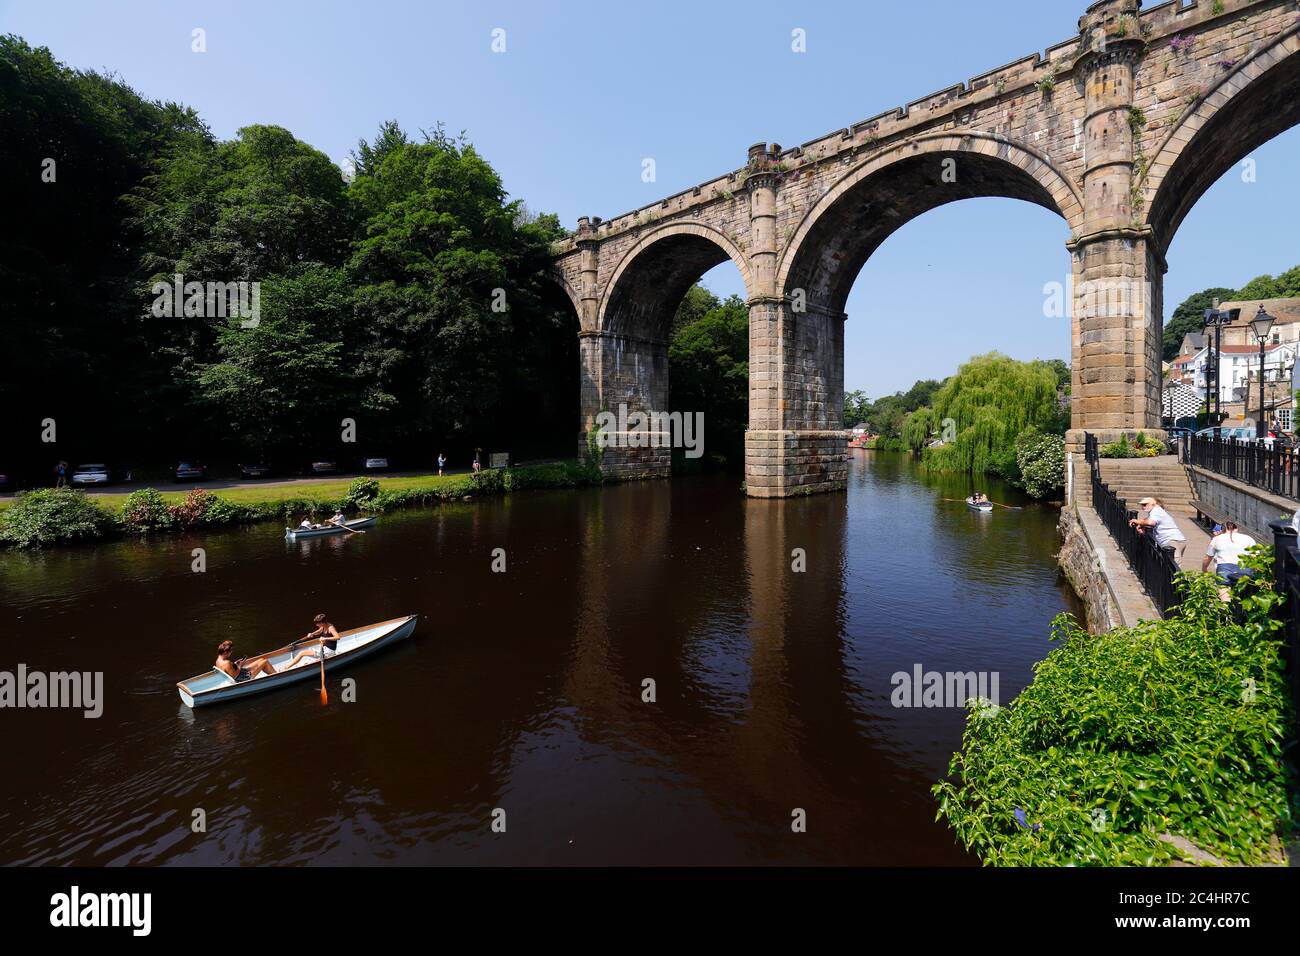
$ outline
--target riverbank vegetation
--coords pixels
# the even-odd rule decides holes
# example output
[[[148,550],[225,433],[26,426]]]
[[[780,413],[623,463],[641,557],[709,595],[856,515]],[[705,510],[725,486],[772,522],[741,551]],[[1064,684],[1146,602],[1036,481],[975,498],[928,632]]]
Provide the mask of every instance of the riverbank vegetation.
[[[345,481],[232,489],[215,493],[202,489],[164,493],[148,487],[123,496],[93,496],[75,489],[44,489],[21,494],[11,506],[0,511],[0,544],[21,548],[37,548],[131,535],[141,535],[226,527],[272,520],[296,523],[304,517],[321,520],[340,508],[349,513],[379,513],[404,507],[429,505],[468,497],[504,495],[530,489],[561,488],[598,484],[603,480],[595,461],[559,462],[457,475],[390,478],[361,478]]]
[[[859,391],[846,396],[845,427],[862,423],[877,436],[873,447],[885,450],[910,450],[920,456],[925,467],[937,471],[990,475],[1022,488],[1033,497],[1047,498],[1064,489],[1064,435],[1070,424],[1068,397],[1070,382],[1070,367],[1060,360],[1021,362],[995,352],[974,357],[944,382],[919,381],[908,391],[869,403]]]
[[[976,706],[968,719],[961,750],[952,757],[948,778],[933,787],[940,809],[961,841],[988,865],[1158,865],[1184,858],[1177,837],[1233,865],[1274,862],[1295,818],[1294,785],[1282,753],[1288,739],[1295,739],[1294,720],[1281,657],[1280,624],[1272,614],[1280,599],[1269,585],[1238,584],[1234,604],[1221,602],[1215,575],[1183,573],[1179,581],[1183,596],[1178,613],[1167,619],[1090,636],[1066,613],[1054,620],[1053,637],[1061,644],[1036,666],[1032,683],[1007,707]],[[1264,569],[1260,581],[1272,581],[1266,561],[1247,561]]]

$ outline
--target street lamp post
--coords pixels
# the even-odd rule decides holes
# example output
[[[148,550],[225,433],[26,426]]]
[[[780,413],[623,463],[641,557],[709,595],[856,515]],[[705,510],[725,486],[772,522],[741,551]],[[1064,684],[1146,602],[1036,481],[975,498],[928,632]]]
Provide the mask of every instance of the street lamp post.
[[[1265,354],[1266,342],[1275,321],[1274,317],[1267,313],[1261,304],[1256,315],[1251,321],[1251,325],[1260,347],[1259,387],[1260,391],[1259,408],[1259,415],[1256,426],[1257,438],[1263,438],[1265,434],[1265,407],[1264,388]]]
[[[1206,369],[1208,373],[1212,368],[1214,384],[1214,424],[1216,441],[1220,436],[1221,410],[1221,389],[1220,376],[1221,354],[1221,331],[1223,326],[1233,323],[1240,315],[1240,309],[1222,310],[1218,308],[1218,300],[1214,299],[1214,307],[1204,310],[1204,327],[1208,336],[1213,328],[1213,333],[1209,340],[1211,367]],[[1207,389],[1206,412],[1210,415],[1210,398],[1209,385],[1210,377],[1207,373]]]

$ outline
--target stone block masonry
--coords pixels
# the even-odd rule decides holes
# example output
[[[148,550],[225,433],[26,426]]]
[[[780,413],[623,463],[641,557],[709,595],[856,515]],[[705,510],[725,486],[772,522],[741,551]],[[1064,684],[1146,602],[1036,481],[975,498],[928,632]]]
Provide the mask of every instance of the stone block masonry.
[[[666,352],[673,314],[689,287],[712,267],[730,259],[741,273],[750,309],[750,418],[746,446],[746,487],[750,495],[776,497],[844,489],[847,445],[842,425],[845,302],[862,265],[894,231],[931,209],[961,199],[998,195],[1033,202],[1060,214],[1070,229],[1068,270],[1072,281],[1072,426],[1066,443],[1080,451],[1085,431],[1105,442],[1138,429],[1159,438],[1165,253],[1186,213],[1217,179],[1264,142],[1300,122],[1300,13],[1294,0],[1171,1],[1143,10],[1138,0],[1100,0],[1085,9],[1074,37],[967,81],[790,149],[762,143],[749,147],[744,167],[609,221],[583,216],[574,235],[553,247],[553,272],[579,315],[582,371],[581,433],[585,436],[598,412],[624,401],[639,411],[666,411],[670,370]],[[606,456],[608,473],[624,478],[669,474],[669,458],[661,453]]]

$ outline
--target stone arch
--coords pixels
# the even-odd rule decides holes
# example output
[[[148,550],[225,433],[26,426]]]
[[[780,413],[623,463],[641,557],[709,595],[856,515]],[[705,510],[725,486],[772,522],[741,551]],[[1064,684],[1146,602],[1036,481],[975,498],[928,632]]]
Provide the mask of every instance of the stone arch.
[[[1146,220],[1163,255],[1184,218],[1209,187],[1250,152],[1300,122],[1300,23],[1280,33],[1272,43],[1239,62],[1168,132],[1151,162],[1146,194],[1150,199]]]
[[[929,210],[963,199],[998,196],[1026,200],[1060,214],[1074,230],[1083,220],[1083,198],[1077,187],[1041,152],[991,134],[972,132],[962,134],[936,133],[900,143],[874,155],[846,174],[803,216],[782,257],[777,274],[777,293],[787,298],[797,288],[805,290],[808,307],[841,315],[854,280],[871,254],[896,230]],[[943,182],[943,159],[955,159],[955,182]]]
[[[599,328],[603,333],[659,341],[667,340],[673,316],[690,287],[711,268],[729,259],[735,264],[740,273],[748,295],[753,295],[751,267],[747,258],[735,242],[714,227],[698,222],[677,222],[661,225],[642,236],[620,259],[604,289],[599,308]]]
[[[562,291],[572,307],[576,315],[580,318],[582,313],[582,305],[580,292],[558,266],[553,266],[546,270],[544,274],[551,282],[552,287]]]

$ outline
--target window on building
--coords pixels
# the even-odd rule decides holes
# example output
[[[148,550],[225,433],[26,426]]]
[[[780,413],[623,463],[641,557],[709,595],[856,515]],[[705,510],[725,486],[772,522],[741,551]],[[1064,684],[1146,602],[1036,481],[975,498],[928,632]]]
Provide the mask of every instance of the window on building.
[[[1292,432],[1293,408],[1288,407],[1286,408],[1280,408],[1276,410],[1276,415],[1280,426],[1283,431],[1288,432]]]

